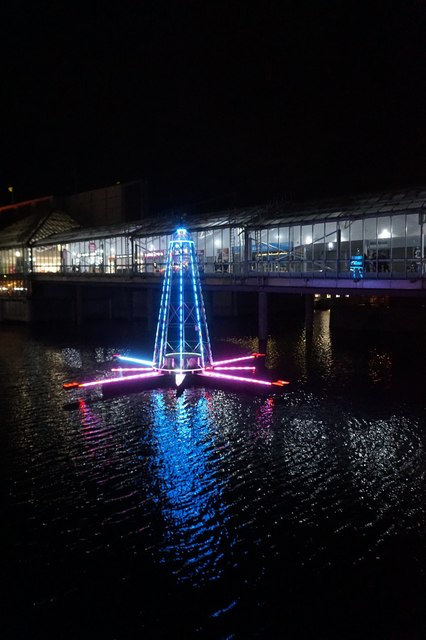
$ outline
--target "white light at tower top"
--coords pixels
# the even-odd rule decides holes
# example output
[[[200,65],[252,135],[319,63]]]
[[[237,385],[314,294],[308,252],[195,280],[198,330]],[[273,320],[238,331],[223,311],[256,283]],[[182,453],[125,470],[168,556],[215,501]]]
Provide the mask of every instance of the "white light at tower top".
[[[184,228],[178,228],[175,233],[176,239],[178,239],[189,238],[189,235],[186,229]]]

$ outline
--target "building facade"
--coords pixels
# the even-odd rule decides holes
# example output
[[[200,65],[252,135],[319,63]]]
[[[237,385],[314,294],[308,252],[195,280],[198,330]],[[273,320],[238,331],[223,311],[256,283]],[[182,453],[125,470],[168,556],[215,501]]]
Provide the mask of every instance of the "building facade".
[[[375,194],[346,201],[320,202],[302,205],[276,204],[215,213],[188,219],[185,223],[194,241],[201,275],[213,277],[267,276],[271,278],[354,279],[409,279],[425,277],[426,188],[398,194]],[[44,210],[0,230],[0,295],[27,295],[30,278],[39,274],[55,274],[76,277],[94,274],[107,277],[151,274],[160,277],[164,269],[168,244],[177,226],[181,226],[183,221],[156,217],[110,225],[82,227],[67,213],[57,211],[50,201],[50,211]]]

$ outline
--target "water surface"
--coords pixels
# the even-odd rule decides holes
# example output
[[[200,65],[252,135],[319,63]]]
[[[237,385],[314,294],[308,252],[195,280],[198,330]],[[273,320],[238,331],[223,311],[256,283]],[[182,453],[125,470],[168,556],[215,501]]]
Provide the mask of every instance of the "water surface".
[[[159,389],[106,398],[97,390],[80,394],[64,392],[62,382],[104,374],[115,351],[150,356],[151,338],[122,326],[103,331],[91,327],[79,333],[42,332],[18,326],[0,327],[0,433],[5,543],[2,548],[5,638],[388,638],[405,640],[423,638],[426,628],[424,609],[426,557],[425,402],[424,398],[425,338],[413,335],[330,333],[327,311],[315,313],[315,334],[309,339],[300,326],[268,341],[267,369],[293,382],[283,394],[255,395],[250,391],[189,388],[178,398],[173,390]],[[236,335],[213,342],[216,356],[257,350],[257,339]]]

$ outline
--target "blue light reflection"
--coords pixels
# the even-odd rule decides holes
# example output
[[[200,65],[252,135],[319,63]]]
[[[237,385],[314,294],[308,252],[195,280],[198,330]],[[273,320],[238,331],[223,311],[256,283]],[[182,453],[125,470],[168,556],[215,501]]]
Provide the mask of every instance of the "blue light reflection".
[[[156,392],[152,397],[154,408],[154,421],[152,435],[153,444],[156,451],[154,463],[156,467],[153,477],[157,484],[152,499],[160,505],[165,526],[163,536],[162,561],[175,563],[175,573],[182,572],[181,580],[187,579],[204,581],[217,579],[222,572],[220,567],[222,540],[229,535],[224,525],[224,506],[221,497],[224,488],[223,481],[215,474],[215,468],[219,461],[217,453],[219,447],[209,429],[211,422],[210,409],[207,394],[186,391],[179,399],[171,392]]]

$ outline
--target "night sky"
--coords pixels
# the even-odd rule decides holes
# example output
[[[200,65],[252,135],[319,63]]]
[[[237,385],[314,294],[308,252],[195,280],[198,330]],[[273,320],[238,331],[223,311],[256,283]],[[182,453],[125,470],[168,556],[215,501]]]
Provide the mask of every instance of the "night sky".
[[[0,7],[1,103],[0,205],[11,202],[7,187],[13,184],[16,200],[56,193],[74,192],[140,178],[147,179],[152,209],[185,208],[199,211],[270,201],[283,197],[302,198],[413,186],[426,183],[426,4],[425,0],[383,1],[320,0],[285,2],[180,1],[62,2],[4,0]]]

